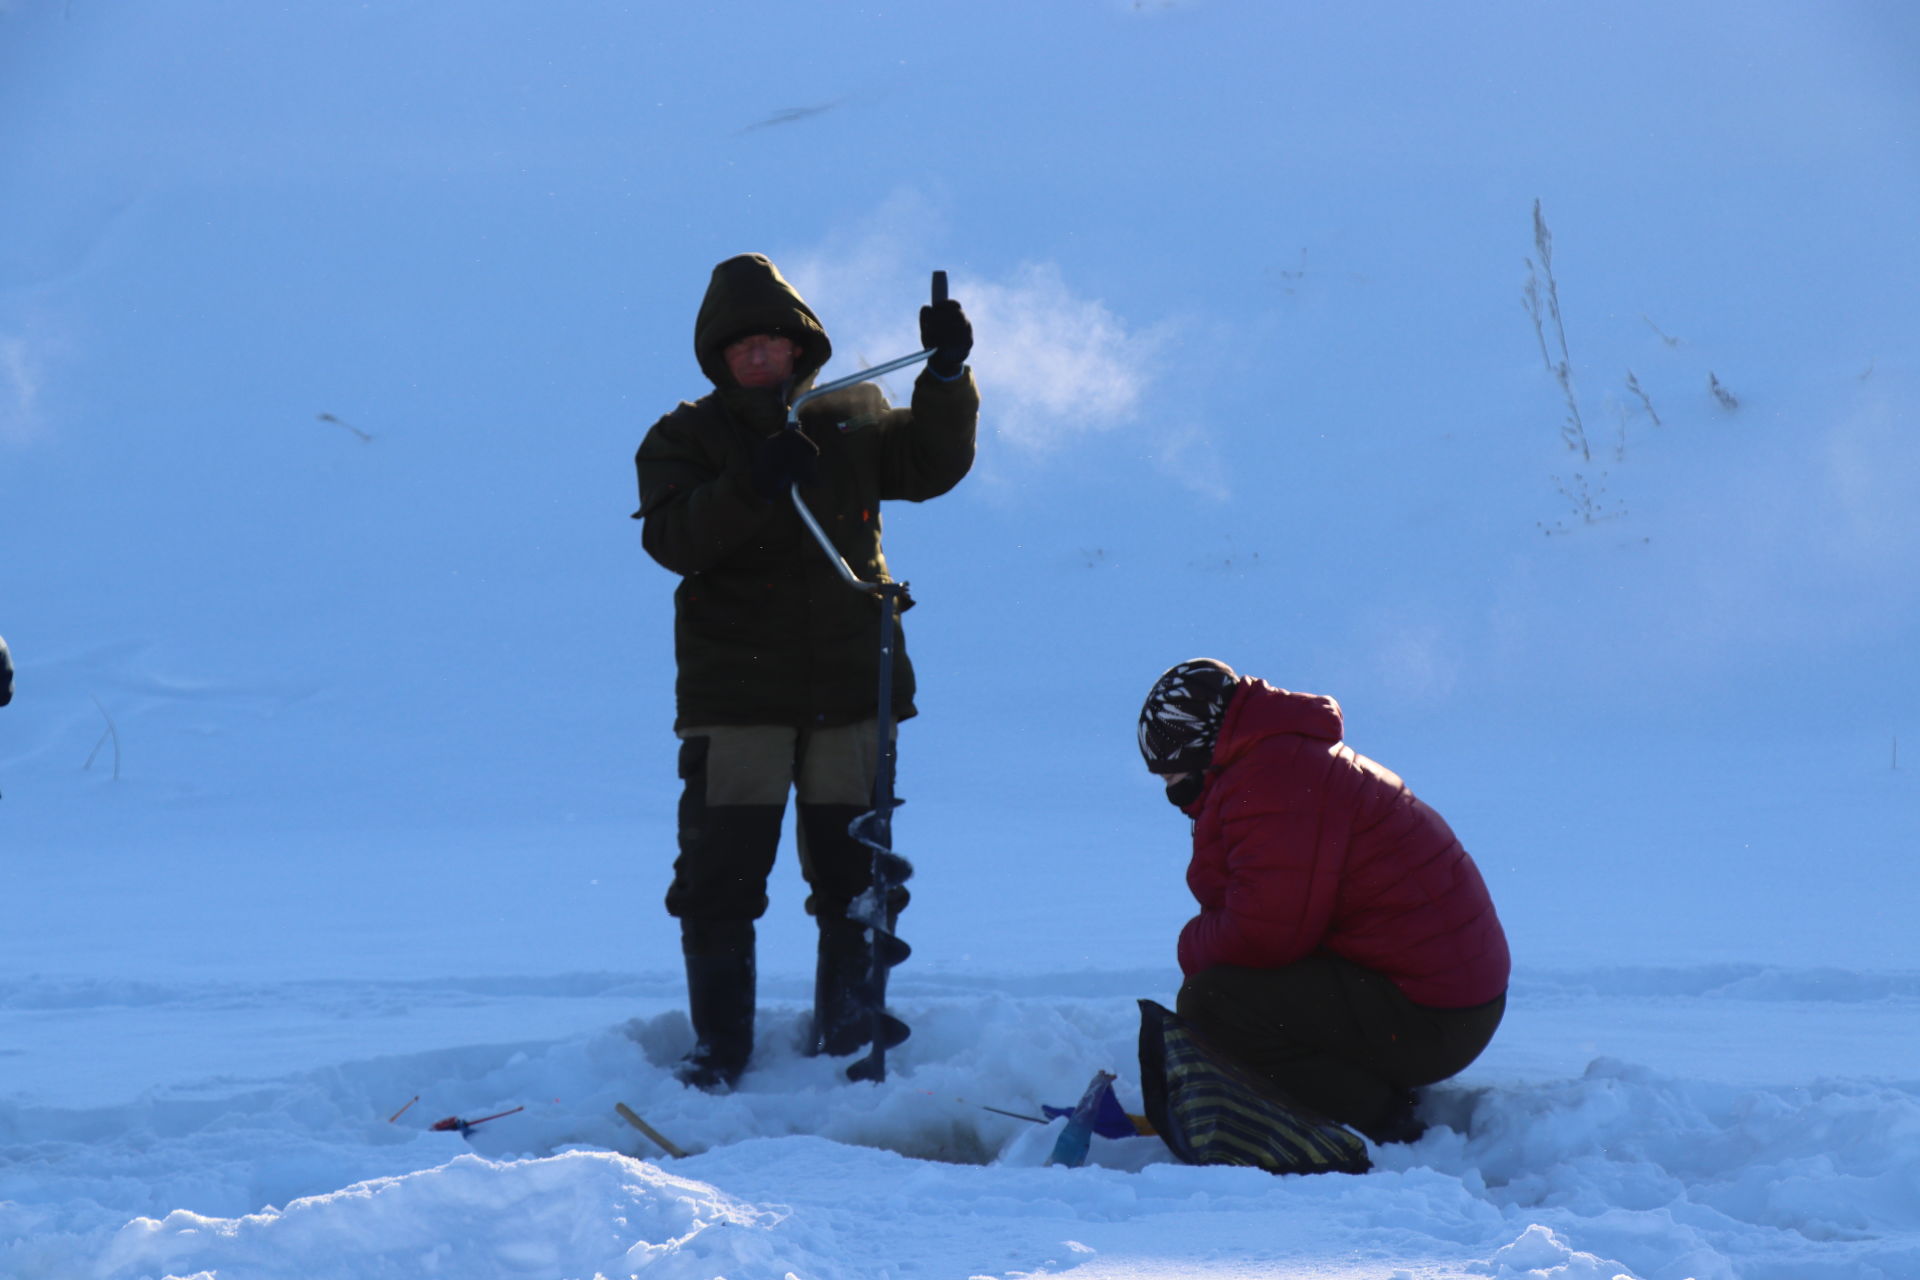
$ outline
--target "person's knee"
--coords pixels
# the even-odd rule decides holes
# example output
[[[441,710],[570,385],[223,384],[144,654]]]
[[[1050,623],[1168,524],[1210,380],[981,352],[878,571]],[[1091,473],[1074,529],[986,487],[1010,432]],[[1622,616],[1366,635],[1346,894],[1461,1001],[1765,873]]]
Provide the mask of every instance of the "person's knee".
[[[816,891],[806,897],[804,908],[807,914],[823,920],[833,920],[845,917],[852,908],[858,894],[849,895]],[[889,919],[897,919],[912,899],[910,892],[905,885],[893,885],[888,888],[885,899],[885,910]]]
[[[740,884],[688,882],[677,878],[667,891],[665,905],[668,914],[683,921],[730,919],[759,920],[766,912],[770,903],[762,882],[759,893],[747,890]]]
[[[1247,1003],[1244,992],[1244,975],[1247,971],[1231,966],[1216,966],[1186,978],[1176,995],[1175,1012],[1182,1019],[1203,1027],[1235,1022],[1244,1016]]]
[[[861,806],[817,804],[802,800],[797,807],[796,833],[801,869],[811,891],[809,910],[814,912],[816,903],[825,905],[835,914],[842,912],[847,902],[863,893],[872,881],[873,850],[851,834],[851,825],[867,811]]]
[[[700,809],[697,824],[682,823],[679,857],[675,860],[673,881],[665,903],[670,914],[682,918],[759,918],[768,909],[767,884],[775,859],[784,810],[777,806],[731,806]]]

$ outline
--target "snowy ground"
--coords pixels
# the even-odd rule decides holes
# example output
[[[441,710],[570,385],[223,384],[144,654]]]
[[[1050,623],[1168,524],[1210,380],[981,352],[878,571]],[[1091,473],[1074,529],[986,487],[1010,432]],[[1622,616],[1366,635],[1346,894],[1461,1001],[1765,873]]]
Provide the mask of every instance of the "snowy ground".
[[[1072,1102],[1095,1066],[1118,1071],[1122,1099],[1138,1103],[1134,996],[1167,994],[1143,974],[899,981],[900,1003],[916,1026],[882,1086],[846,1086],[827,1064],[795,1055],[803,983],[784,979],[763,994],[758,1066],[728,1099],[686,1092],[666,1072],[689,1038],[676,977],[599,974],[546,979],[275,983],[8,983],[0,1000],[12,1077],[44,1081],[0,1107],[0,1275],[135,1277],[685,1276],[1294,1276],[1545,1277],[1900,1277],[1920,1270],[1920,1088],[1910,1056],[1920,980],[1723,966],[1532,975],[1518,982],[1507,1028],[1479,1065],[1428,1100],[1435,1127],[1417,1145],[1379,1149],[1370,1175],[1294,1178],[1174,1165],[1157,1139],[1097,1140],[1089,1168],[1044,1168],[1053,1131],[987,1111]],[[691,1155],[670,1159],[614,1113],[623,1100]],[[474,1116],[525,1107],[462,1136],[428,1128],[445,1115]]]
[[[1024,1277],[1492,1277],[1496,1280],[1887,1278],[1920,1274],[1920,1079],[1913,1071],[1920,975],[1745,961],[1519,966],[1507,1022],[1486,1056],[1427,1102],[1433,1129],[1416,1145],[1380,1149],[1367,1176],[1302,1178],[1175,1165],[1157,1139],[1097,1140],[1088,1168],[1046,1168],[1055,1129],[998,1114],[1072,1103],[1097,1068],[1117,1072],[1122,1101],[1139,1106],[1135,999],[1172,997],[1171,941],[1154,898],[1092,887],[1013,903],[994,892],[1023,874],[1015,857],[902,918],[917,955],[895,974],[896,1004],[915,1027],[883,1085],[851,1085],[795,1049],[810,993],[801,885],[784,860],[764,930],[757,1063],[732,1097],[688,1092],[668,1072],[690,1041],[670,928],[630,894],[649,879],[617,833],[581,833],[533,863],[525,840],[464,834],[415,859],[299,838],[148,848],[178,875],[101,874],[100,853],[38,862],[20,883],[46,909],[16,918],[0,954],[17,977],[0,984],[0,1276],[380,1280],[384,1277]],[[624,1101],[689,1155],[672,1159],[614,1111]],[[448,865],[496,896],[432,893]],[[431,1124],[520,1109],[462,1136]],[[619,955],[655,958],[644,972],[604,962]],[[980,951],[981,920],[1006,931]],[[1590,955],[1615,950],[1589,932]]]

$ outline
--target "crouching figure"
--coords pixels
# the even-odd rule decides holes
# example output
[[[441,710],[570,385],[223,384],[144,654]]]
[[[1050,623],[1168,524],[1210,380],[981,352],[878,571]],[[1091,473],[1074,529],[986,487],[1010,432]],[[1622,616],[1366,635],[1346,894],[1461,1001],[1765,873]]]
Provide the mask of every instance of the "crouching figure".
[[[1380,1143],[1419,1137],[1416,1088],[1450,1078],[1471,1064],[1491,1041],[1504,1012],[1511,960],[1504,932],[1478,868],[1444,820],[1391,771],[1344,745],[1341,708],[1329,697],[1282,690],[1208,658],[1169,668],[1154,685],[1139,718],[1139,744],[1149,770],[1163,779],[1169,800],[1194,821],[1187,882],[1201,909],[1180,933],[1177,1014],[1219,1052],[1298,1101]]]

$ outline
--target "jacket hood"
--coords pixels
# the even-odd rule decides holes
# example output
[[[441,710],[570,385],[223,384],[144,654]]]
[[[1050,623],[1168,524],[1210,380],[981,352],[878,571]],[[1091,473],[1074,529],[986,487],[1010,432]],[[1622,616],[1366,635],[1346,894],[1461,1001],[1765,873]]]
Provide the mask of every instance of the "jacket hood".
[[[1224,766],[1260,739],[1282,735],[1300,736],[1328,742],[1339,742],[1344,736],[1343,717],[1338,702],[1331,697],[1283,690],[1254,677],[1242,677],[1227,709],[1214,750],[1213,767]]]
[[[795,389],[806,386],[831,357],[831,343],[817,316],[766,256],[746,253],[720,262],[714,269],[696,319],[694,349],[701,369],[717,388],[724,390],[735,386],[722,353],[730,342],[753,333],[778,333],[796,342],[802,348],[795,367]]]

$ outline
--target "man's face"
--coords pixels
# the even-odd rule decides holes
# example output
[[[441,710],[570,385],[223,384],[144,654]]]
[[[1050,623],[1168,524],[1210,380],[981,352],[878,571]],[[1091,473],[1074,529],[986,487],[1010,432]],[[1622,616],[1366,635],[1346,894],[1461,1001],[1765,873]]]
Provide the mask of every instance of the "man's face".
[[[800,350],[799,346],[785,337],[765,334],[756,334],[741,338],[727,345],[722,353],[732,378],[742,387],[761,388],[778,386],[791,376]]]

